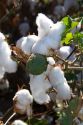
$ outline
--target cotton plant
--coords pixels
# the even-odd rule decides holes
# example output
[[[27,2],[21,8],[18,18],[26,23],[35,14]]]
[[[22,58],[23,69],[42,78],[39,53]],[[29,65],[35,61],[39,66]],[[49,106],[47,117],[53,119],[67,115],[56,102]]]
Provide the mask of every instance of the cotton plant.
[[[33,98],[29,91],[26,89],[22,89],[18,91],[17,91],[14,97],[13,96],[14,110],[15,112],[21,114],[27,114],[28,118],[32,115],[32,109],[31,105],[33,102]]]

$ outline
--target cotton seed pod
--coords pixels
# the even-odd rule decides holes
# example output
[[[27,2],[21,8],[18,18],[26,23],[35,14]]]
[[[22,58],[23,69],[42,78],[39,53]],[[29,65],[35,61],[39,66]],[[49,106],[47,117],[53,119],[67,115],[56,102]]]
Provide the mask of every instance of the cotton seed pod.
[[[36,23],[38,27],[38,37],[41,38],[48,34],[52,25],[53,25],[53,21],[50,19],[45,15],[41,13],[39,13],[36,19]]]
[[[32,52],[32,47],[34,43],[38,41],[38,36],[34,35],[28,35],[27,39],[25,39],[22,43],[21,49],[22,49],[24,53],[29,54],[33,53]]]
[[[66,59],[70,54],[73,50],[70,46],[62,46],[58,51],[59,56],[63,59]],[[69,58],[68,60],[73,61],[76,59],[74,54],[72,54]]]
[[[82,107],[79,112],[78,115],[78,116],[83,122],[83,107]]]
[[[42,55],[37,54],[35,55],[31,55],[26,64],[26,71],[30,73],[30,74],[37,75],[38,75],[44,72],[45,71],[46,71],[48,63],[46,57]]]
[[[64,82],[64,73],[61,69],[61,68],[57,66],[58,67],[53,67],[49,73],[48,76],[51,83],[53,87],[58,88],[56,87],[60,85],[58,84],[63,84]]]
[[[49,103],[50,99],[49,95],[46,93],[49,88],[51,88],[51,85],[49,81],[46,77],[45,71],[44,73],[43,73],[40,75],[34,76],[30,76],[30,88],[34,99],[37,103],[42,104]]]
[[[15,120],[14,123],[13,121],[11,125],[28,125],[26,123],[21,120]]]
[[[31,115],[32,111],[30,104],[32,104],[33,100],[33,98],[31,94],[30,94],[28,90],[24,89],[20,90],[15,94],[15,95],[13,99],[14,104],[14,108],[15,112],[22,114],[26,114],[25,113],[29,116]]]
[[[56,98],[62,100],[69,100],[71,97],[71,91],[70,87],[67,83],[66,79],[64,79],[64,83],[62,85],[62,83],[58,86],[57,87],[57,93]]]

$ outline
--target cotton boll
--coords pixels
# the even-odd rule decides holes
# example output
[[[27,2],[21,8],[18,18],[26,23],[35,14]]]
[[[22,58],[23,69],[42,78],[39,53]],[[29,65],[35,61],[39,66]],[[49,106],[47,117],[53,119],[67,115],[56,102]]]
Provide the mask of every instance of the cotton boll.
[[[45,44],[40,41],[39,41],[33,45],[32,48],[32,53],[36,54],[36,53],[44,55],[49,55],[50,51],[47,46],[47,44]]]
[[[60,67],[53,67],[49,73],[48,76],[51,83],[53,87],[58,88],[56,87],[60,84],[63,84],[64,82],[64,74],[62,70],[61,71]]]
[[[43,91],[38,93],[37,93],[34,95],[33,96],[35,101],[39,104],[46,104],[50,102],[50,96],[44,92]]]
[[[10,58],[8,58],[5,63],[4,65],[5,69],[5,71],[9,73],[13,73],[16,72],[17,68],[17,63]]]
[[[4,34],[0,32],[0,39],[4,40],[5,38]]]
[[[26,39],[22,42],[22,46],[21,47],[24,52],[24,53],[29,54],[31,54],[31,50],[34,43],[38,41],[38,36],[34,35],[30,35],[26,38],[28,39]]]
[[[10,125],[28,125],[26,123],[21,120],[16,120]]]
[[[48,103],[50,100],[50,98],[48,94],[46,94],[46,92],[50,87],[51,89],[51,85],[47,78],[46,79],[46,75],[44,72],[43,74],[35,76],[30,79],[30,88],[34,99],[37,103],[41,104]]]
[[[29,91],[25,89],[20,90],[15,95],[13,99],[13,102],[14,102],[14,110],[15,110],[15,112],[22,114],[27,113],[28,116],[30,116],[31,115],[30,109],[31,109],[30,104],[32,104],[33,101],[33,98],[32,95],[29,92]],[[29,111],[28,111],[29,110]],[[28,112],[28,113],[27,113]],[[30,114],[29,114],[30,113]]]
[[[62,59],[66,59],[70,54],[73,50],[72,49],[70,46],[62,46],[58,51],[59,55]],[[76,59],[74,54],[70,56],[68,60],[73,61]]]
[[[2,79],[4,77],[5,71],[4,67],[1,67],[0,65],[0,79]]]
[[[71,91],[69,85],[68,85],[66,80],[65,79],[63,84],[62,82],[61,84],[57,86],[57,94],[56,98],[60,99],[61,100],[69,100],[71,97]]]
[[[24,41],[28,38],[26,37],[21,37],[21,38],[17,40],[16,44],[16,48],[17,47],[21,49],[22,43]]]
[[[51,26],[53,25],[53,21],[43,14],[41,13],[39,13],[36,19],[36,23],[38,27],[38,36],[41,38],[48,34]]]
[[[8,57],[11,55],[11,51],[9,45],[7,44],[8,43],[3,40],[0,40],[0,64],[3,65]]]

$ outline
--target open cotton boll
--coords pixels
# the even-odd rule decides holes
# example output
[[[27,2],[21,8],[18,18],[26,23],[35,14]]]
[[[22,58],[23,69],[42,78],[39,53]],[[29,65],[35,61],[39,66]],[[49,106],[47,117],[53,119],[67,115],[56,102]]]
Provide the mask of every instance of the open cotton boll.
[[[16,72],[17,68],[17,63],[10,58],[8,58],[5,63],[4,65],[5,69],[5,71],[9,73],[13,73]]]
[[[35,76],[30,79],[30,88],[34,99],[37,103],[41,104],[48,103],[50,100],[50,98],[48,94],[46,94],[46,92],[50,87],[51,89],[51,84],[50,83],[46,77],[46,75],[47,74],[43,73],[40,75]]]
[[[0,40],[0,64],[3,65],[8,57],[11,55],[11,51],[9,46],[7,42],[3,40]]]
[[[53,67],[49,73],[48,76],[51,83],[53,87],[57,88],[58,85],[62,83],[63,85],[64,81],[64,74],[60,67],[56,66],[58,67]]]
[[[0,39],[4,40],[5,38],[4,34],[0,32]]]
[[[21,47],[24,52],[24,53],[29,54],[31,54],[32,47],[34,43],[38,41],[38,36],[34,35],[30,35],[26,38],[28,39],[26,39],[22,42],[22,46]]]
[[[21,38],[17,40],[16,44],[16,48],[17,47],[21,49],[22,43],[24,41],[28,38],[26,37],[21,37]]]
[[[66,80],[64,80],[65,82],[60,84],[60,85],[57,86],[57,93],[56,98],[60,99],[61,100],[69,100],[71,97],[71,90],[69,85],[68,85]]]
[[[1,67],[0,65],[0,79],[2,79],[4,77],[5,71],[4,67]]]
[[[11,125],[28,125],[26,123],[21,120],[15,120],[14,123],[13,121]]]
[[[53,21],[50,19],[45,15],[41,13],[39,13],[36,19],[36,23],[38,27],[38,37],[41,38],[48,34],[52,25],[53,25]]]
[[[66,59],[70,54],[73,50],[70,46],[62,46],[58,51],[59,55],[62,59]],[[69,58],[68,60],[73,61],[76,59],[74,54],[72,54]]]
[[[33,100],[33,98],[31,94],[30,94],[28,90],[24,89],[20,90],[15,94],[15,95],[13,99],[14,104],[14,108],[15,112],[22,114],[27,113],[28,116],[32,115],[31,114],[30,110],[31,112],[31,108],[30,104],[32,104]],[[28,110],[29,110],[29,111],[28,112]],[[29,113],[30,113],[30,114],[29,115]]]

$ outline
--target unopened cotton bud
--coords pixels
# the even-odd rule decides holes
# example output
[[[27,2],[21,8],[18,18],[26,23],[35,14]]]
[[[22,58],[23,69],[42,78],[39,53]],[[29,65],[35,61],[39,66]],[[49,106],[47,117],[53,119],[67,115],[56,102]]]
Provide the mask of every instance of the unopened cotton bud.
[[[39,13],[36,19],[36,23],[38,27],[38,36],[41,38],[48,34],[52,25],[53,25],[53,21],[43,14],[41,13]]]
[[[26,123],[21,120],[15,120],[14,123],[13,121],[11,125],[28,125]]]
[[[33,100],[33,98],[31,94],[30,94],[28,90],[24,89],[21,90],[19,90],[15,95],[13,99],[14,104],[14,108],[15,112],[22,114],[26,113],[29,117],[30,116],[32,112],[29,111],[32,111],[30,104],[32,104]]]
[[[25,52],[23,53],[30,54],[32,53],[32,47],[34,43],[38,41],[38,36],[34,35],[30,35],[26,38],[28,39],[25,39],[22,43],[21,49]]]
[[[50,98],[48,94],[46,93],[49,88],[51,88],[51,84],[50,83],[46,77],[46,75],[44,72],[43,74],[32,77],[31,75],[30,84],[30,88],[34,99],[37,103],[41,104],[48,103],[50,100]]]

